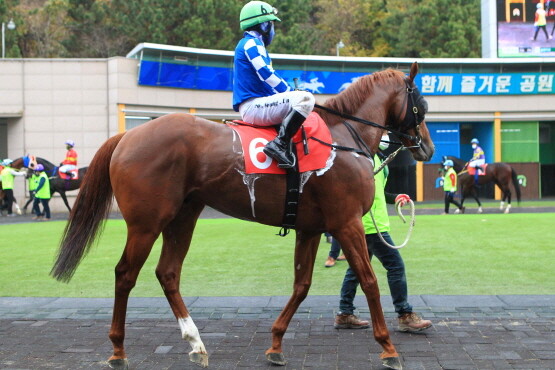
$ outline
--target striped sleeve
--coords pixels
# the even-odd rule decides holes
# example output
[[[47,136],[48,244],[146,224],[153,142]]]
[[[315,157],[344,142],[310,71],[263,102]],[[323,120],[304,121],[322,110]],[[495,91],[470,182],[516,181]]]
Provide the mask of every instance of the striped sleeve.
[[[245,52],[260,79],[270,86],[275,92],[279,93],[292,90],[289,86],[275,71],[269,63],[269,59],[266,50],[263,45],[257,43],[254,39],[250,39],[244,44]]]

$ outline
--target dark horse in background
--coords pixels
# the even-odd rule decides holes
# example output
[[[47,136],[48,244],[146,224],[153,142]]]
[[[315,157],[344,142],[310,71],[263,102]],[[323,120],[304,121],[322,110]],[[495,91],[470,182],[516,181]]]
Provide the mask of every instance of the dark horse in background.
[[[45,159],[36,156],[36,164],[42,164],[44,167],[50,181],[50,186],[51,196],[55,193],[59,193],[69,211],[71,211],[71,208],[67,199],[66,192],[79,189],[83,181],[83,177],[87,171],[88,167],[79,168],[77,179],[67,180],[60,177],[58,173],[59,167],[50,162]],[[18,169],[25,167],[31,170],[34,168],[35,163],[28,156],[14,160],[11,167]],[[30,202],[28,201],[23,208],[25,212]]]
[[[101,146],[91,163],[67,224],[51,274],[58,280],[69,281],[101,230],[100,226],[110,211],[114,195],[127,226],[127,240],[123,254],[115,269],[115,296],[112,324],[109,335],[113,345],[113,354],[107,361],[112,368],[128,369],[128,361],[124,346],[125,326],[128,297],[157,238],[162,234],[163,244],[156,274],[181,330],[182,337],[191,344],[190,360],[201,366],[208,366],[208,354],[181,295],[180,283],[183,261],[187,254],[198,217],[206,205],[234,217],[274,226],[281,226],[285,205],[286,179],[284,175],[262,174],[252,178],[245,174],[244,158],[238,138],[230,126],[186,114],[169,114],[111,138]],[[290,321],[309,291],[317,250],[323,232],[328,232],[341,243],[345,255],[358,278],[370,308],[374,337],[384,350],[380,356],[385,367],[402,369],[402,362],[390,338],[382,310],[377,280],[370,264],[361,218],[373,204],[374,193],[373,158],[385,128],[396,134],[417,161],[428,161],[435,151],[425,121],[427,104],[413,83],[418,67],[413,63],[408,78],[403,72],[390,69],[360,78],[347,89],[315,109],[326,123],[337,146],[330,156],[326,170],[305,172],[298,208],[294,265],[295,276],[292,296],[272,326],[272,341],[265,358],[273,364],[285,365],[282,340]]]
[[[502,192],[502,199],[500,203],[500,210],[505,213],[509,213],[511,206],[511,200],[512,194],[510,188],[511,181],[515,189],[518,203],[520,203],[521,197],[520,187],[515,170],[508,164],[500,162],[495,162],[487,164],[485,175],[478,176],[478,186],[492,182],[500,188]],[[477,212],[482,214],[482,205],[479,199],[474,175],[470,175],[467,170],[468,163],[459,158],[452,156],[443,156],[443,162],[448,159],[452,160],[454,164],[454,170],[458,173],[459,186],[461,193],[461,205],[463,205],[466,197],[471,196],[475,199],[479,207]],[[508,203],[505,209],[505,202]]]

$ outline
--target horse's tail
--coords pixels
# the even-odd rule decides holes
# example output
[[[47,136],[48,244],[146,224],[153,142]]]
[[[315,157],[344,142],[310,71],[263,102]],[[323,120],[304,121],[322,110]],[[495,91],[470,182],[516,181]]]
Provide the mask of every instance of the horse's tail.
[[[520,204],[521,198],[521,192],[519,183],[517,175],[514,169],[511,166],[511,173],[512,177],[513,185],[515,189],[517,197],[517,201],[519,205]]]
[[[95,155],[85,175],[78,195],[65,228],[56,260],[50,274],[59,281],[68,282],[72,277],[77,267],[89,250],[104,225],[103,221],[107,216],[111,208],[113,191],[110,181],[109,171],[111,158],[114,151],[125,133],[121,133],[108,139],[101,147]]]

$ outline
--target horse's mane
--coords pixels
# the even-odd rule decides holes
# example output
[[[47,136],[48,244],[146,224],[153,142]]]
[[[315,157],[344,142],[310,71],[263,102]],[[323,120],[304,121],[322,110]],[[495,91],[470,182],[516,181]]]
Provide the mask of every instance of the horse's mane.
[[[360,78],[355,82],[351,84],[348,88],[336,96],[329,99],[324,103],[326,107],[348,114],[354,114],[357,110],[373,91],[376,85],[382,85],[386,82],[392,79],[396,79],[400,81],[404,81],[405,75],[403,72],[389,68],[388,69],[364,76]]]

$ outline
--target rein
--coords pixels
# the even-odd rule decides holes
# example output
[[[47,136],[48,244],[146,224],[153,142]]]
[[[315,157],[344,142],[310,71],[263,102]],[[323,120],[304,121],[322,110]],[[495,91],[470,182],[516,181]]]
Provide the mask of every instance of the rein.
[[[395,135],[399,137],[403,137],[415,142],[419,145],[421,140],[420,136],[414,136],[406,134],[397,130],[393,130],[384,126],[371,121],[360,118],[349,114],[343,113],[327,107],[315,103],[315,107],[337,116],[354,121],[367,125],[383,129],[395,134]],[[418,108],[414,106],[414,107],[418,112]],[[343,121],[344,125],[347,122]],[[418,127],[418,125],[415,126]]]

